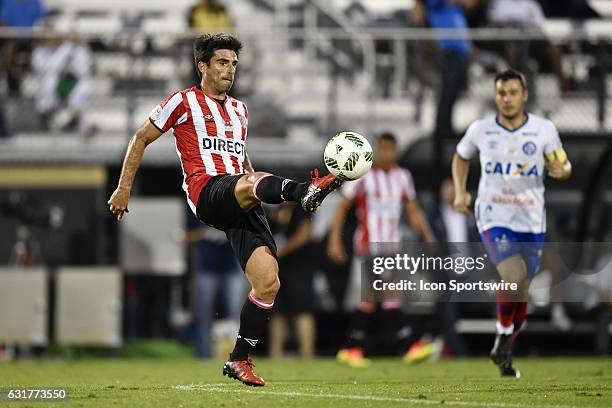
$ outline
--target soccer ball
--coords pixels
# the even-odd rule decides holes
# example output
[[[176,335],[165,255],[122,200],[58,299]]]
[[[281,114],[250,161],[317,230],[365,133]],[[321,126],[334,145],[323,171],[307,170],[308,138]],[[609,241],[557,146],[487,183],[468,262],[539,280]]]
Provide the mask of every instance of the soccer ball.
[[[324,161],[328,170],[340,180],[355,180],[363,176],[371,167],[373,160],[373,153],[372,148],[366,138],[359,134],[354,132],[340,132],[329,141],[324,152]]]

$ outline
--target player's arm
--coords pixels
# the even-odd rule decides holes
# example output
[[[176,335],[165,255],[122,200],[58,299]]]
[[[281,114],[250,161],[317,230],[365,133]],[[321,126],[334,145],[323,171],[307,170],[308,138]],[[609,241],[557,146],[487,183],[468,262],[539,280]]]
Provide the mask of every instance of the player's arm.
[[[566,180],[571,176],[572,170],[571,162],[568,160],[567,155],[563,148],[560,147],[551,153],[546,155],[547,166],[548,170],[548,175],[552,178],[560,180]]]
[[[344,226],[347,213],[353,205],[353,200],[343,196],[336,209],[332,223],[328,243],[328,257],[334,262],[340,264],[346,262],[347,256],[342,239],[342,233]]]
[[[469,160],[465,160],[456,153],[455,152],[452,162],[452,174],[455,192],[454,206],[455,210],[465,214],[469,213],[469,208],[471,201],[471,196],[467,191],[467,181],[469,170]]]
[[[148,120],[136,131],[129,143],[124,159],[118,186],[111,196],[107,203],[111,211],[116,215],[119,221],[123,216],[124,212],[128,212],[128,203],[135,175],[141,162],[146,147],[161,136],[163,133]]]
[[[299,225],[296,231],[278,251],[277,254],[279,258],[286,256],[292,253],[306,245],[311,241],[311,221],[308,219],[304,219]]]
[[[430,226],[422,210],[416,200],[409,199],[405,201],[405,210],[406,216],[411,225],[417,229],[417,230],[423,238],[425,242],[432,243],[436,241]]]
[[[244,168],[247,173],[251,173],[255,172],[254,167],[253,169],[252,163],[249,157],[248,153],[245,148],[245,153]]]

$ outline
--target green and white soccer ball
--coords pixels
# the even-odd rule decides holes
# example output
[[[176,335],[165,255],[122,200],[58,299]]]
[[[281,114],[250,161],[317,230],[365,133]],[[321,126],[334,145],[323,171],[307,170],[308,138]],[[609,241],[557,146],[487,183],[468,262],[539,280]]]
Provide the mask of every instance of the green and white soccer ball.
[[[355,132],[346,131],[338,133],[328,143],[324,152],[324,161],[328,170],[341,180],[355,180],[361,177],[371,168],[373,160],[373,152],[371,146],[365,137]]]

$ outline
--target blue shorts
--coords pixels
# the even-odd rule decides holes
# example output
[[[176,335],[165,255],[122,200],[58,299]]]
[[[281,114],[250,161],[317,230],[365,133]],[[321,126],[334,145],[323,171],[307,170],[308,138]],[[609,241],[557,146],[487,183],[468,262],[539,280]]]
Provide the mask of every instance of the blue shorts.
[[[536,275],[539,269],[545,235],[544,233],[532,233],[516,232],[504,227],[494,227],[481,233],[481,238],[492,262],[496,265],[505,260],[515,255],[521,255],[525,262],[527,269],[527,276],[530,280]]]

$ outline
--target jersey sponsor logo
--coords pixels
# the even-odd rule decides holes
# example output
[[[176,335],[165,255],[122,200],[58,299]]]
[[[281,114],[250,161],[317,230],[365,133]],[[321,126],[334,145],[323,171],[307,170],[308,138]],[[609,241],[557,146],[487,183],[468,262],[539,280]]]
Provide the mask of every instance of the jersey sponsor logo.
[[[521,176],[521,177],[525,176],[529,177],[534,176],[536,177],[539,176],[538,168],[536,164],[530,166],[528,163],[505,162],[507,163],[489,161],[485,163],[484,169],[486,174],[490,175],[494,175],[498,174],[500,175]]]
[[[498,131],[485,131],[485,134],[488,135],[498,135],[502,132]]]
[[[536,202],[531,198],[508,197],[497,195],[493,195],[490,199],[491,202],[495,204],[504,205],[522,206],[523,207],[533,206]]]
[[[535,132],[522,132],[522,136],[537,136],[537,133]]]
[[[529,156],[531,156],[535,154],[537,150],[537,147],[534,142],[530,141],[527,142],[522,145],[522,149],[523,153]]]
[[[203,137],[202,142],[203,148],[214,152],[236,154],[234,155],[244,156],[244,142],[238,140],[215,137]]]

